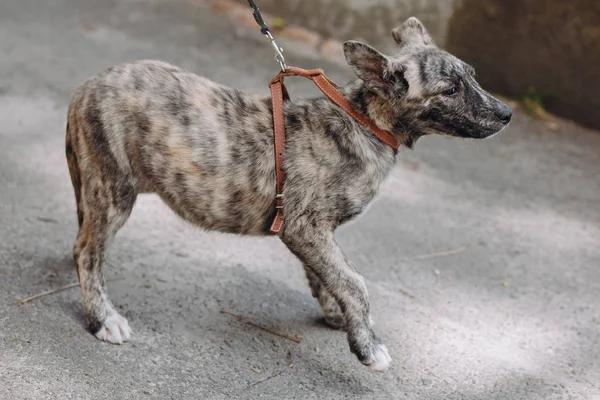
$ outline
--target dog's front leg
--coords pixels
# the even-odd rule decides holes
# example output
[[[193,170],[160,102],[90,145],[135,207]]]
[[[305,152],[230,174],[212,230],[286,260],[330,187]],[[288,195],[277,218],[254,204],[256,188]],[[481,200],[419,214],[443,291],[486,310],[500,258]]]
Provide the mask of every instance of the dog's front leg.
[[[370,320],[368,295],[364,279],[347,261],[341,250],[334,241],[333,232],[327,229],[321,230],[304,225],[296,229],[290,223],[281,238],[291,251],[304,263],[305,267],[313,271],[320,279],[325,288],[337,301],[343,311],[350,349],[362,363],[377,371],[382,371],[388,368],[391,359],[386,348],[372,330]]]

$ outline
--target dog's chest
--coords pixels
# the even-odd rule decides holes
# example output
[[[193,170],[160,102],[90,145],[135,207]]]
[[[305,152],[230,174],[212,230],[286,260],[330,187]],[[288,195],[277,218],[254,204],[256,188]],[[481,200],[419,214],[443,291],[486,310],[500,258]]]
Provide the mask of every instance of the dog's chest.
[[[343,224],[352,220],[364,213],[371,203],[378,191],[379,186],[379,182],[369,177],[355,177],[352,184],[346,187],[343,194],[337,197],[336,205],[335,209],[336,219],[339,224]]]

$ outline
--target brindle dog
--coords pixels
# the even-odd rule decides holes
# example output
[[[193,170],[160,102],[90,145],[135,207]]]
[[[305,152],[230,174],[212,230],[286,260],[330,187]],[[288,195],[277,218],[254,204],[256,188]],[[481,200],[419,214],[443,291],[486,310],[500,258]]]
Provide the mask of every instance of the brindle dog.
[[[111,239],[127,220],[139,193],[156,192],[179,216],[205,229],[238,234],[265,235],[274,217],[275,180],[272,106],[269,98],[254,96],[213,82],[169,64],[156,61],[141,61],[112,67],[85,82],[76,92],[69,107],[66,140],[67,159],[76,197],[79,231],[73,251],[91,332],[99,339],[119,344],[130,339],[131,331],[126,319],[120,315],[110,302],[102,272],[105,251]],[[374,196],[396,160],[396,152],[325,97],[285,102],[286,143],[284,205],[285,225],[278,236],[303,263],[314,297],[318,299],[329,325],[346,328],[350,349],[362,363],[376,370],[385,370],[391,361],[386,348],[372,329],[366,284],[362,276],[352,267],[334,240],[334,229],[360,214]],[[512,109],[483,90],[476,81],[472,67],[435,46],[422,23],[411,17],[391,33],[400,48],[395,56],[387,56],[364,44],[350,40],[344,44],[345,57],[358,78],[342,90],[355,109],[372,119],[377,126],[393,134],[409,149],[420,136],[433,133],[472,138],[486,138],[502,130],[511,120]]]

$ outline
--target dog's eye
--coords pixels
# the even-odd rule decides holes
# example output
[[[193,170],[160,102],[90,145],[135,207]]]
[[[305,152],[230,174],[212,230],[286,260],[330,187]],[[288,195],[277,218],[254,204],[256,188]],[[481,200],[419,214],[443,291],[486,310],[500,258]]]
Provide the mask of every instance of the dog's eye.
[[[459,90],[458,85],[455,85],[450,88],[447,89],[442,92],[443,95],[449,97],[453,97],[458,94]]]

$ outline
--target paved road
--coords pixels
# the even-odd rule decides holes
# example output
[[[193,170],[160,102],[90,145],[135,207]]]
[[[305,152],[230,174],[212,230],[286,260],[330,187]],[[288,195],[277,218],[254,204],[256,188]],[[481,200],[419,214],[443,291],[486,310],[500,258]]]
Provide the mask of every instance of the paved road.
[[[132,324],[134,341],[119,347],[100,342],[84,330],[81,293],[75,288],[16,307],[17,299],[76,281],[70,254],[77,223],[64,154],[65,113],[71,92],[86,78],[112,63],[142,58],[161,58],[227,84],[266,94],[266,82],[275,71],[271,51],[257,34],[240,28],[204,7],[164,0],[2,0],[0,8],[0,399],[215,399],[228,398],[305,399],[600,399],[600,134],[563,124],[553,132],[521,115],[502,136],[483,142],[425,138],[413,152],[405,151],[373,207],[363,218],[339,232],[339,242],[367,279],[376,324],[395,361],[387,374],[370,373],[349,353],[343,332],[329,330],[320,322],[320,309],[311,296],[300,266],[276,239],[250,239],[202,232],[180,221],[154,195],[141,196],[132,216],[113,245],[106,271],[109,278],[124,278],[108,284],[112,298]],[[338,82],[350,77],[349,70],[325,63],[309,53],[296,53],[288,46],[290,62],[303,67],[324,66]],[[298,345],[221,314],[221,309],[243,315],[252,321],[304,339]],[[467,247],[462,253],[435,258],[415,259],[423,255]],[[316,93],[306,84],[294,87],[294,96]]]

